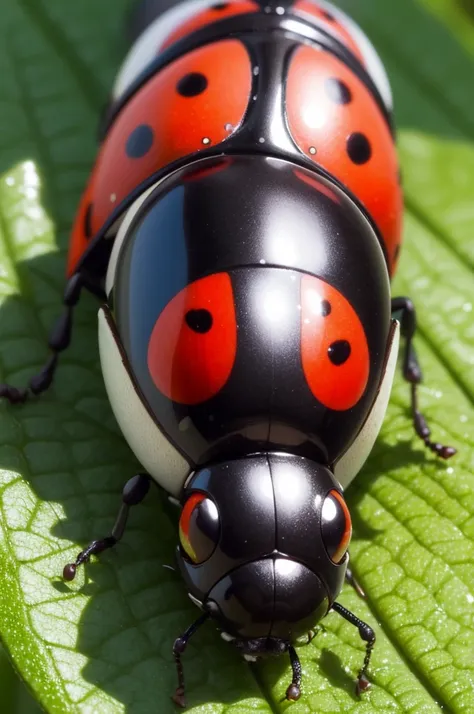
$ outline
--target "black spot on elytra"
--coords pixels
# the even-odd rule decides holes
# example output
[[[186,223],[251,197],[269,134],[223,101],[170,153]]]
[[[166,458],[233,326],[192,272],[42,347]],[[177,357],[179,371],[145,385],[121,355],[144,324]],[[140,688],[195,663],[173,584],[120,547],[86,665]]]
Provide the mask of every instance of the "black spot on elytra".
[[[324,11],[321,11],[322,14],[325,19],[331,22],[335,22],[336,20],[336,19],[330,12],[326,11],[322,10]]]
[[[204,92],[208,85],[208,79],[201,73],[196,72],[187,74],[181,78],[177,84],[177,92],[184,97],[194,97]]]
[[[126,143],[126,153],[129,158],[138,159],[146,155],[153,145],[154,137],[153,129],[147,124],[141,124],[132,131],[129,136]]]
[[[210,331],[213,323],[213,319],[211,313],[205,309],[197,309],[195,310],[190,310],[186,313],[185,318],[186,323],[190,329],[199,334],[204,334]]]
[[[327,300],[322,300],[321,303],[321,314],[323,317],[327,317],[331,312],[332,308],[330,302]]]
[[[372,149],[369,141],[365,134],[359,132],[355,132],[348,137],[347,142],[347,153],[352,162],[358,165],[362,165],[368,162],[372,155]]]
[[[230,4],[226,3],[217,3],[211,6],[212,11],[213,10],[220,11],[225,10],[228,6]]]
[[[351,348],[349,342],[345,340],[339,340],[334,342],[329,346],[328,351],[328,356],[330,360],[335,366],[339,366],[345,363],[348,359],[351,353]]]
[[[350,103],[352,99],[352,92],[346,83],[339,79],[330,77],[326,80],[325,85],[326,95],[336,104],[345,105]]]

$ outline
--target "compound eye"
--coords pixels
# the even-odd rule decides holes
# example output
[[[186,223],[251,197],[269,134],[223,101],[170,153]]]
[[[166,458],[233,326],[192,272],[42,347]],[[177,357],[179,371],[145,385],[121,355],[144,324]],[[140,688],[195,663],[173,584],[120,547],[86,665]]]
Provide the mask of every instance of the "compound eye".
[[[323,541],[329,556],[334,563],[338,564],[343,560],[349,545],[352,533],[352,527],[350,514],[346,504],[341,494],[335,490],[331,490],[323,503],[321,520],[322,536]]]
[[[202,493],[194,493],[187,500],[182,511],[179,523],[179,537],[181,546],[187,559],[196,564],[201,564],[211,556],[219,540],[220,530],[219,516],[216,504]]]

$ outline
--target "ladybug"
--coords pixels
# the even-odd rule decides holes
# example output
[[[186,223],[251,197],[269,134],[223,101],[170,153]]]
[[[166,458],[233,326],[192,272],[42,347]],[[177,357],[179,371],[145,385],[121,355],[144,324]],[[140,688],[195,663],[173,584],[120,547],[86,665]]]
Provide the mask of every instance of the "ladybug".
[[[324,0],[239,0],[211,5],[207,0],[191,0],[162,12],[156,1],[139,4],[133,19],[134,44],[118,75],[100,125],[100,150],[72,230],[63,313],[50,337],[50,359],[24,390],[3,384],[0,394],[14,404],[48,389],[60,356],[70,342],[73,310],[84,288],[99,297],[99,348],[104,381],[118,425],[145,470],[126,482],[116,523],[108,537],[93,541],[64,571],[64,579],[72,581],[79,566],[122,539],[130,508],[142,501],[154,479],[180,507],[177,562],[189,596],[203,614],[173,645],[179,683],[173,701],[186,705],[182,655],[191,636],[210,617],[246,659],[289,653],[293,675],[286,694],[291,701],[301,697],[301,668],[294,645],[332,609],[357,627],[367,651],[357,681],[358,693],[369,686],[367,671],[376,636],[371,628],[337,602],[345,578],[354,582],[347,563],[352,521],[342,493],[366,461],[381,426],[392,386],[400,335],[405,339],[403,373],[411,388],[414,429],[430,451],[447,460],[456,450],[432,441],[429,428],[417,405],[417,387],[423,376],[412,344],[417,321],[410,299],[390,297],[390,283],[396,269],[401,243],[403,198],[394,136],[392,94],[382,63],[366,36],[344,13]]]

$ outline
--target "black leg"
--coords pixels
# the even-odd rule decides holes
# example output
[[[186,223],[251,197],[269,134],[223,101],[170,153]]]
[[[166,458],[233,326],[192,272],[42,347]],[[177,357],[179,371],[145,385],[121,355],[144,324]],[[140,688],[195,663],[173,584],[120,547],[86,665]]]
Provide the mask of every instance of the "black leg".
[[[348,584],[353,587],[360,597],[364,599],[366,598],[366,594],[353,574],[352,570],[349,568],[346,569],[345,579]]]
[[[288,649],[292,668],[293,675],[291,684],[288,687],[286,691],[286,699],[292,701],[297,701],[301,695],[301,688],[302,671],[301,664],[295,649],[290,645]]]
[[[72,581],[75,577],[78,567],[83,564],[89,562],[91,556],[96,555],[116,545],[123,536],[128,518],[130,507],[138,504],[144,499],[148,492],[150,484],[150,477],[146,474],[139,474],[130,479],[125,485],[122,495],[122,503],[111,534],[102,539],[93,541],[82,551],[78,555],[74,563],[69,564],[64,567],[63,574],[64,581]]]
[[[372,628],[367,624],[361,620],[351,612],[335,601],[332,606],[332,609],[353,625],[358,628],[359,634],[363,641],[367,643],[365,656],[363,665],[359,673],[355,691],[359,695],[363,691],[370,687],[370,683],[367,677],[367,671],[370,661],[372,651],[375,643],[376,637]]]
[[[83,287],[102,298],[101,290],[94,280],[82,273],[78,272],[71,277],[66,286],[63,300],[64,308],[63,312],[53,327],[48,342],[51,353],[41,370],[30,379],[28,387],[20,389],[7,384],[0,384],[0,397],[6,398],[11,404],[24,403],[30,394],[38,395],[47,390],[52,383],[57,366],[59,354],[66,350],[70,343],[72,330],[73,310],[78,303]]]
[[[401,334],[406,340],[405,350],[403,362],[403,373],[405,380],[411,384],[411,405],[413,422],[416,433],[423,441],[428,448],[443,459],[448,459],[456,453],[456,449],[430,440],[431,432],[423,415],[419,410],[417,388],[422,381],[422,373],[413,344],[413,339],[416,329],[416,313],[415,308],[411,300],[405,297],[392,298],[392,313],[401,313]]]
[[[185,684],[183,666],[181,660],[181,655],[185,652],[188,642],[195,633],[210,616],[210,612],[205,612],[179,637],[175,641],[173,647],[173,654],[176,664],[178,679],[178,685],[172,698],[175,703],[182,708],[186,708],[185,689]]]

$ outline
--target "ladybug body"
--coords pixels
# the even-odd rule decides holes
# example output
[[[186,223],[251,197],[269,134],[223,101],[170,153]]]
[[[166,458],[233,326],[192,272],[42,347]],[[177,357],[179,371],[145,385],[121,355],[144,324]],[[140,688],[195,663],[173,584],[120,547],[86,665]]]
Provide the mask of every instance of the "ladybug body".
[[[179,680],[175,701],[184,705],[184,679],[180,657],[198,625],[211,617],[245,657],[289,652],[294,675],[286,697],[298,699],[302,672],[293,644],[332,609],[357,626],[367,650],[357,689],[368,687],[366,672],[375,638],[372,629],[336,602],[347,571],[351,521],[342,493],[366,460],[381,426],[391,389],[400,333],[407,339],[403,374],[411,382],[415,431],[432,451],[447,459],[455,450],[430,441],[430,432],[417,406],[416,387],[422,375],[411,343],[416,325],[413,304],[403,297],[391,301],[390,286],[401,244],[402,198],[393,132],[391,91],[382,64],[366,36],[343,12],[321,0],[261,4],[248,0],[216,5],[193,0],[159,14],[154,2],[143,3],[135,17],[136,40],[118,76],[102,121],[100,150],[72,230],[64,315],[50,340],[53,356],[28,388],[37,395],[51,384],[58,356],[68,345],[72,311],[83,287],[100,296],[99,341],[102,370],[113,411],[127,441],[146,471],[127,482],[118,519],[109,537],[91,543],[63,573],[67,581],[93,555],[113,546],[122,537],[129,509],[146,496],[150,476],[180,502],[178,565],[191,598],[204,613],[174,644]],[[27,393],[5,385],[0,392],[12,402],[24,399]]]
[[[160,183],[141,204],[121,246],[119,234],[108,272],[109,303],[114,311],[103,308],[99,331],[103,370],[109,396],[122,429],[150,474],[177,496],[191,470],[214,460],[241,456],[258,451],[287,451],[333,465],[350,446],[374,404],[385,362],[390,324],[389,283],[382,250],[369,223],[352,202],[336,185],[286,161],[257,154],[200,160]],[[151,414],[139,420],[127,417],[133,396],[122,391],[123,375],[112,365],[125,355],[128,370]],[[165,433],[168,452],[177,451],[176,458],[157,457],[153,444]],[[154,442],[148,445],[142,437],[145,419]],[[374,276],[370,286],[366,287],[366,270]],[[162,225],[167,225],[167,233],[156,239]],[[116,340],[114,361],[110,345]]]
[[[392,129],[390,88],[382,65],[366,37],[343,13],[327,5],[308,2],[263,7],[247,1],[218,5],[190,1],[148,21],[118,75],[102,126],[102,145],[73,230],[68,266],[69,275],[82,268],[102,282],[107,267],[105,293],[113,308],[120,338],[117,348],[131,358],[132,344],[142,341],[141,364],[130,367],[160,432],[155,443],[166,437],[166,457],[132,431],[140,427],[116,401],[130,399],[116,386],[107,353],[102,361],[110,398],[124,433],[148,471],[171,492],[178,495],[191,469],[209,459],[236,456],[254,449],[288,449],[335,466],[366,422],[381,384],[382,368],[398,345],[396,327],[390,341],[390,276],[394,269],[400,243],[402,203]],[[309,307],[299,298],[318,290],[317,279],[349,302],[325,321],[330,327],[322,353],[334,342],[347,343],[339,328],[344,320],[356,326],[358,348],[343,367],[328,361],[320,377],[346,394],[346,401],[335,396],[318,407],[313,376],[319,369],[318,355],[306,358],[302,348],[311,342],[311,328],[303,328]],[[201,300],[205,291],[226,313],[220,335],[216,324],[208,334],[197,332],[197,342],[207,343],[207,355],[219,353],[219,360],[201,364],[192,357],[192,340],[167,339],[168,355],[162,339],[173,325],[179,332],[184,318],[178,309],[192,283]],[[351,453],[352,470],[340,469],[338,476],[346,486],[368,454],[381,422],[380,417],[365,442],[363,455]],[[173,230],[156,242],[150,234],[161,221],[173,222]],[[278,323],[277,312],[282,304],[292,315],[287,335]],[[387,399],[394,366],[392,358],[380,397]],[[172,385],[164,386],[166,369],[182,370]],[[135,246],[143,266],[130,273]],[[149,316],[147,325],[131,316],[133,310]],[[144,352],[151,339],[156,353],[154,358]],[[267,314],[273,295],[275,326]],[[207,384],[203,373],[212,374],[213,386]],[[193,384],[187,396],[183,381]],[[351,400],[350,380],[357,396]],[[137,236],[132,229],[142,220]],[[370,125],[370,137],[361,131]],[[373,277],[367,287],[366,271]],[[358,363],[358,377],[351,367]]]

